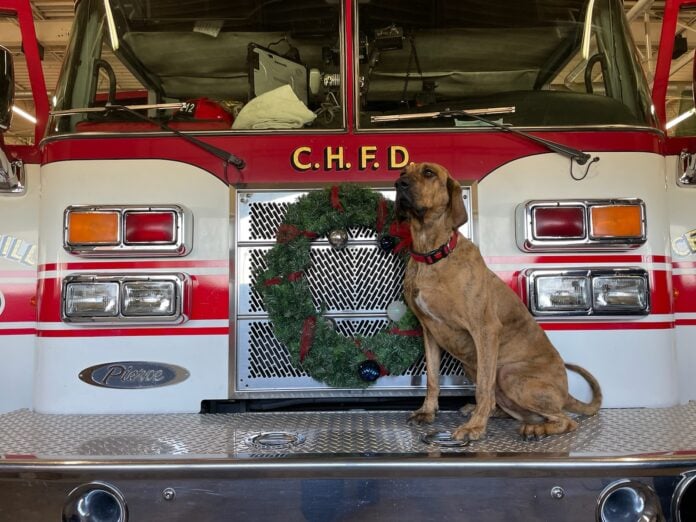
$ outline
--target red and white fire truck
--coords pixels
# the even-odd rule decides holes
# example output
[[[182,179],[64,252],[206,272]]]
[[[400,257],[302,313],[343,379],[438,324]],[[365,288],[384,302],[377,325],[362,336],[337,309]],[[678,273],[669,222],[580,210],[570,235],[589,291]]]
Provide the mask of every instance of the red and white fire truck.
[[[629,21],[654,2],[641,0],[627,14],[620,0],[416,0],[240,0],[236,1],[78,0],[67,52],[53,100],[47,101],[30,7],[26,0],[1,0],[0,12],[17,18],[35,101],[37,124],[35,145],[3,145],[0,161],[0,519],[120,522],[168,520],[521,520],[696,521],[696,318],[696,137],[691,36],[696,0],[666,0],[656,65],[645,72]],[[422,357],[392,372],[369,341],[394,325],[403,315],[399,224],[387,225],[398,172],[411,161],[440,162],[461,184],[470,220],[460,230],[477,244],[489,266],[520,295],[566,361],[586,367],[604,389],[603,409],[572,433],[541,440],[521,440],[512,419],[492,419],[485,439],[462,444],[447,436],[464,415],[447,404],[462,405],[475,389],[456,360],[442,358],[442,410],[433,426],[411,426],[406,421],[424,393],[426,380]],[[13,85],[12,54],[2,51],[0,129],[10,129]],[[297,249],[273,256],[291,214],[306,221]],[[310,296],[313,320],[298,321],[297,295]],[[332,351],[337,337],[348,340],[352,353],[338,358]],[[569,376],[572,394],[587,400],[587,385]],[[327,356],[315,367],[304,363],[312,331],[311,353]],[[284,277],[264,278],[277,265],[288,270]]]

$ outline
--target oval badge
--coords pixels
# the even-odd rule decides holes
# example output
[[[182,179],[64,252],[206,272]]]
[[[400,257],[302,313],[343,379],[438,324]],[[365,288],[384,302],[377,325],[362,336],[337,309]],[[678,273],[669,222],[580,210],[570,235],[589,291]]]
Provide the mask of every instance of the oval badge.
[[[79,379],[91,385],[102,387],[120,389],[135,389],[157,387],[180,383],[188,378],[190,374],[186,369],[175,365],[154,362],[134,361],[122,361],[101,364],[89,367],[80,372]]]

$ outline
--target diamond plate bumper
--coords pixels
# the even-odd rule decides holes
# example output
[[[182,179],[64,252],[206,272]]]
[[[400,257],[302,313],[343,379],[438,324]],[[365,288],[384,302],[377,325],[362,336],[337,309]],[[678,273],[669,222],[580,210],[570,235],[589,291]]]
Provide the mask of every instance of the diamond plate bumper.
[[[517,434],[517,422],[510,419],[491,419],[486,438],[461,447],[440,446],[423,441],[427,433],[450,431],[464,420],[459,412],[442,412],[432,426],[408,426],[408,412],[332,412],[152,415],[44,415],[22,410],[0,416],[0,520],[56,520],[71,489],[93,481],[107,482],[120,491],[128,504],[129,520],[217,520],[225,512],[250,520],[271,520],[282,512],[286,520],[404,520],[461,519],[462,513],[478,513],[474,520],[595,520],[597,497],[606,486],[618,479],[637,480],[655,490],[661,501],[662,520],[673,520],[670,501],[682,476],[696,470],[696,404],[661,409],[603,410],[595,417],[581,418],[577,432],[536,441],[522,441]]]

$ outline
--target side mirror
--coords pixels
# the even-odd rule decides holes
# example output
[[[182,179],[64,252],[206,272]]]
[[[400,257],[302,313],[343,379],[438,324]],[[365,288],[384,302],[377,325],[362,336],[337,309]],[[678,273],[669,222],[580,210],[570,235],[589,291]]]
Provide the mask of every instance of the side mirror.
[[[7,49],[0,46],[0,132],[6,131],[10,126],[12,118],[12,109],[14,102],[14,73],[13,58],[11,52]]]

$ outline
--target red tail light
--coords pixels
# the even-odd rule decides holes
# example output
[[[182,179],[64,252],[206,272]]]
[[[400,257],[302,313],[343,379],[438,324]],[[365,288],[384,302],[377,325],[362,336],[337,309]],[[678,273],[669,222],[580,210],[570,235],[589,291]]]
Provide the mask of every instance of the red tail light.
[[[570,239],[583,238],[585,235],[584,211],[583,207],[536,207],[533,212],[534,237],[541,239]]]
[[[126,244],[148,244],[152,243],[165,244],[171,244],[175,242],[176,238],[176,218],[174,212],[125,212],[124,225],[125,233],[124,238]]]

